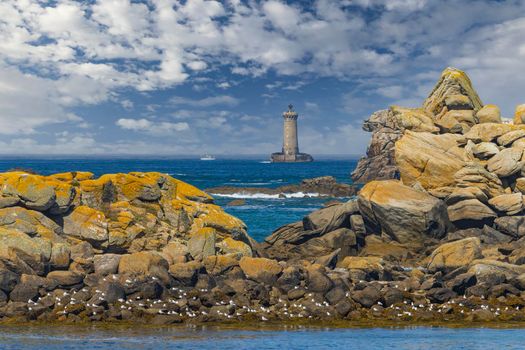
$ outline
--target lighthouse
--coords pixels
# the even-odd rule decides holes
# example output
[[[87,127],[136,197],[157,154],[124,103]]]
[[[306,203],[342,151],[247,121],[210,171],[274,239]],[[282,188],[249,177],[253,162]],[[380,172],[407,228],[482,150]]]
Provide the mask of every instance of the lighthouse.
[[[298,113],[294,111],[293,106],[290,104],[287,111],[283,113],[284,124],[283,129],[283,143],[282,152],[272,153],[271,158],[272,162],[309,162],[313,161],[312,156],[308,154],[299,152],[297,124],[298,117]]]

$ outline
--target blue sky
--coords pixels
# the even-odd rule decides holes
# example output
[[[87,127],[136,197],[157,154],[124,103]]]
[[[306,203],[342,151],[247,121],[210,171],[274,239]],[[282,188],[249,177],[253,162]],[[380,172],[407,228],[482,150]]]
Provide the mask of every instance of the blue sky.
[[[511,117],[516,105],[525,102],[525,21],[525,1],[379,0],[256,1],[152,0],[145,1],[111,0],[85,1],[1,0],[0,5],[0,153],[8,155],[27,154],[61,154],[180,155],[210,153],[219,155],[236,154],[266,154],[281,149],[281,113],[290,102],[299,111],[300,150],[317,155],[329,154],[360,155],[365,151],[370,135],[360,130],[362,121],[374,111],[395,103],[410,107],[419,106],[445,67],[452,66],[465,70],[471,77],[484,103],[498,103],[505,117]]]

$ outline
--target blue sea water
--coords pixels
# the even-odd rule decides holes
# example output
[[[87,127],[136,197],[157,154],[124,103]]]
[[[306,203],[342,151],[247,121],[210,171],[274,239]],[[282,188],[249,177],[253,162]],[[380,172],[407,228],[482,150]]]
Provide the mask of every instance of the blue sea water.
[[[44,175],[68,171],[91,171],[97,176],[108,173],[139,171],[153,171],[165,173],[203,189],[219,186],[260,187],[277,187],[283,185],[299,183],[302,179],[328,175],[336,177],[339,182],[352,183],[349,175],[356,165],[356,160],[346,159],[329,159],[308,163],[268,163],[264,158],[256,159],[218,159],[214,161],[201,161],[197,159],[114,159],[106,158],[100,159],[86,158],[68,159],[52,158],[48,159],[40,158],[10,158],[0,160],[0,172],[15,168],[30,169]],[[296,198],[262,198],[258,196],[245,198],[247,204],[240,206],[225,206],[234,198],[215,196],[216,203],[225,207],[226,211],[240,218],[247,224],[249,233],[254,239],[261,241],[275,229],[284,224],[300,220],[308,213],[322,206],[329,198],[309,198],[300,195]]]
[[[13,350],[38,349],[42,350],[61,349],[65,350],[70,349],[80,350],[85,349],[153,349],[157,350],[168,349],[219,349],[236,350],[255,349],[259,350],[270,349],[289,350],[320,349],[374,349],[378,350],[389,349],[425,350],[436,349],[523,349],[525,345],[525,331],[518,329],[503,329],[469,328],[462,329],[422,327],[398,328],[351,328],[347,329],[315,328],[266,330],[268,329],[245,330],[206,328],[166,328],[156,329],[131,327],[102,330],[90,327],[86,328],[76,327],[57,327],[45,328],[39,327],[7,328],[0,328],[0,349]]]

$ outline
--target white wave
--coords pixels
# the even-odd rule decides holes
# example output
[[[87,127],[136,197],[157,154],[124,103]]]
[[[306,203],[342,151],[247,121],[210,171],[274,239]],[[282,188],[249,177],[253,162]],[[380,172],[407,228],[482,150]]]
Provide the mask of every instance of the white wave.
[[[307,193],[299,192],[293,193],[275,194],[255,193],[237,192],[239,193],[226,194],[222,194],[210,193],[213,195],[219,197],[231,198],[246,199],[283,199],[282,196],[286,198],[295,198],[316,197],[320,197],[320,193]]]
[[[261,161],[258,163],[264,164],[268,164],[272,162],[267,160],[265,161]]]

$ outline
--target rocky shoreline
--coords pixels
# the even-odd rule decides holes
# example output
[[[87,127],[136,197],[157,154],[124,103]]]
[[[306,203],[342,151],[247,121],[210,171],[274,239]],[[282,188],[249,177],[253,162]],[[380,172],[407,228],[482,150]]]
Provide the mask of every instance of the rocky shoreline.
[[[383,160],[364,160],[360,168],[370,181],[348,202],[329,205],[275,231],[260,244],[251,239],[243,222],[223,211],[207,193],[162,173],[108,174],[95,179],[92,173],[74,172],[44,176],[19,171],[0,174],[0,323],[44,322],[57,323],[111,322],[154,325],[216,323],[252,324],[257,322],[301,324],[331,322],[386,324],[437,323],[441,324],[521,322],[525,321],[525,156],[525,108],[518,107],[513,124],[502,122],[498,107],[482,104],[465,73],[448,67],[421,108],[394,107],[374,114],[368,122],[386,127],[397,136],[384,142],[383,131],[373,138],[368,157],[381,156]],[[389,169],[376,164],[391,164]]]

